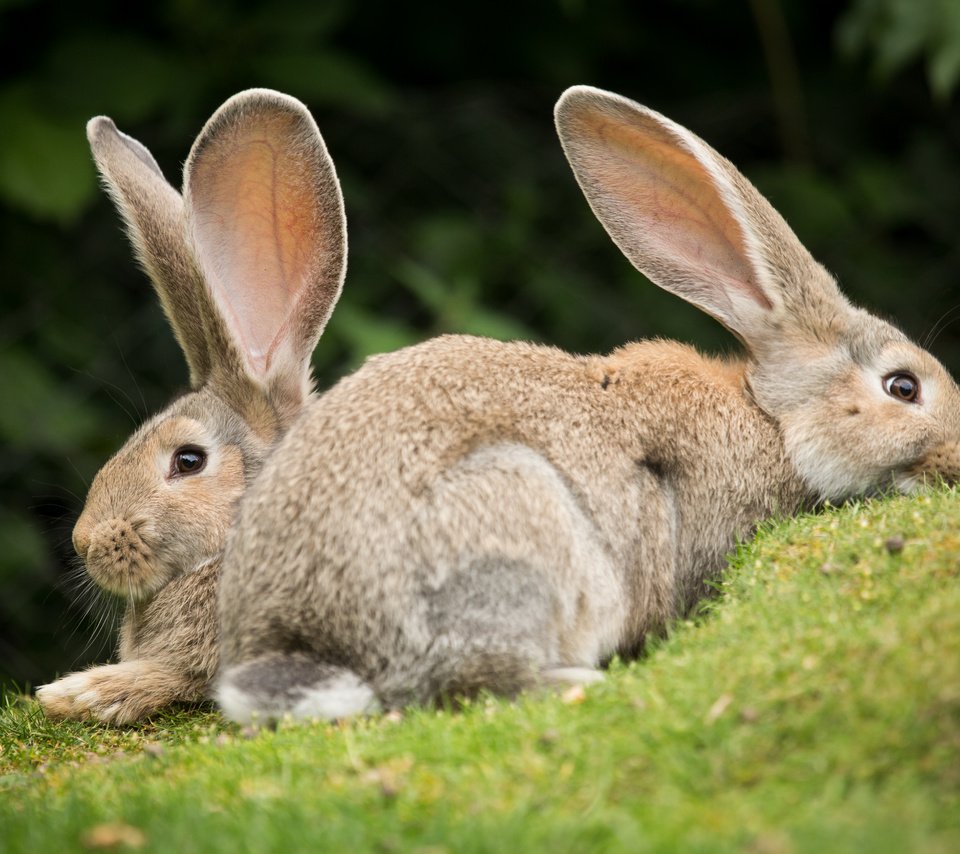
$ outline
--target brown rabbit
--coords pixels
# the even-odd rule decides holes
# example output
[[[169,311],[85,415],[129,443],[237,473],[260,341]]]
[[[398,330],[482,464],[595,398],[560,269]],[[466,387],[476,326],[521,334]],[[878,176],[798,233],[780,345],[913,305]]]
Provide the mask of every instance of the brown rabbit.
[[[686,129],[628,99],[587,87],[573,87],[560,98],[555,117],[564,149],[593,210],[630,261],[654,282],[719,319],[748,349],[742,360],[711,360],[682,344],[660,341],[629,344],[607,356],[573,356],[548,347],[448,336],[372,360],[310,405],[266,463],[228,537],[221,588],[222,670],[215,693],[227,717],[240,721],[293,717],[338,717],[484,689],[509,694],[541,682],[590,681],[598,664],[617,651],[628,654],[698,599],[734,544],[762,519],[816,503],[884,489],[909,490],[928,475],[960,475],[960,392],[943,367],[895,328],[847,302],[775,211],[734,167]]]
[[[53,717],[86,718],[115,723],[130,722],[172,702],[204,699],[218,664],[216,600],[222,550],[238,501],[257,476],[268,453],[313,396],[309,357],[340,294],[346,264],[346,233],[342,198],[334,168],[312,117],[299,101],[270,90],[248,90],[229,99],[206,124],[194,144],[184,169],[184,197],[166,181],[148,150],[100,116],[87,125],[88,138],[103,180],[126,222],[137,255],[151,279],[189,366],[191,390],[141,427],[95,477],[72,539],[92,578],[104,589],[129,600],[119,643],[119,662],[70,674],[36,691],[44,710]]]

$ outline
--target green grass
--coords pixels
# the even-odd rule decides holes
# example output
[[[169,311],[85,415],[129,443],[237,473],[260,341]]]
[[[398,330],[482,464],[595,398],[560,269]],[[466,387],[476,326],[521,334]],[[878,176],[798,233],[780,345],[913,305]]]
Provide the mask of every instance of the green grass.
[[[82,850],[110,847],[187,851],[618,851],[958,851],[960,840],[960,493],[946,489],[909,499],[878,500],[772,526],[739,552],[718,600],[698,620],[682,624],[639,663],[614,665],[607,680],[580,695],[526,697],[515,703],[487,699],[456,713],[421,710],[338,725],[286,726],[251,736],[225,724],[211,711],[176,712],[131,729],[48,723],[32,702],[10,696],[0,716],[0,848],[10,851]],[[902,551],[887,541],[902,536]]]

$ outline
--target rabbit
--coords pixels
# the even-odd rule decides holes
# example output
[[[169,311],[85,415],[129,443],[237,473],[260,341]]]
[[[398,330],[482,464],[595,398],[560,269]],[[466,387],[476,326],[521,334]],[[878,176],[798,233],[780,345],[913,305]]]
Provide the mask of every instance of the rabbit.
[[[346,226],[342,195],[332,161],[310,112],[296,99],[267,89],[250,89],[228,99],[202,128],[185,165],[183,197],[167,182],[149,151],[103,116],[90,120],[86,130],[98,169],[127,226],[137,257],[148,273],[188,364],[190,390],[140,427],[95,477],[73,533],[73,543],[94,583],[128,601],[119,639],[119,662],[69,674],[36,690],[41,707],[53,718],[89,719],[115,724],[131,723],[172,702],[204,699],[218,666],[217,590],[225,538],[240,499],[255,480],[267,456],[314,395],[310,356],[340,295],[346,267]]]
[[[561,144],[592,209],[626,257],[650,280],[720,320],[747,347],[743,358],[710,359],[684,344],[661,340],[627,344],[608,355],[574,356],[548,346],[450,335],[372,359],[313,402],[286,434],[247,494],[227,538],[220,592],[221,666],[214,694],[225,715],[236,722],[266,723],[288,717],[333,719],[490,692],[507,696],[538,686],[555,689],[594,681],[611,655],[630,656],[703,597],[734,545],[765,519],[868,492],[913,489],[926,479],[960,475],[960,392],[944,368],[890,324],[850,304],[777,213],[736,168],[687,129],[626,98],[584,85],[566,90],[555,108]]]

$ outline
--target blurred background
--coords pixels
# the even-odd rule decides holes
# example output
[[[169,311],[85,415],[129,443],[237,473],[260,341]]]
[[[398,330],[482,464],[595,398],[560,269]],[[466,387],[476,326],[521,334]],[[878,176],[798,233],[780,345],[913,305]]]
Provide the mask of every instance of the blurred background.
[[[371,353],[397,348],[446,330],[542,340],[576,351],[603,351],[636,337],[676,336],[715,352],[734,347],[730,336],[705,317],[646,283],[614,249],[577,190],[552,129],[552,104],[568,84],[589,83],[631,96],[689,127],[734,161],[758,185],[853,298],[886,315],[960,372],[960,247],[960,118],[954,92],[960,77],[960,4],[952,0],[844,0],[824,5],[801,0],[531,0],[506,5],[274,0],[169,0],[73,4],[0,0],[0,241],[4,279],[0,300],[0,678],[33,685],[112,653],[114,606],[76,599],[69,533],[92,475],[141,421],[186,385],[186,368],[143,274],[136,269],[115,211],[98,187],[83,131],[88,117],[105,113],[152,150],[169,180],[179,187],[182,162],[205,119],[226,97],[248,86],[276,87],[305,101],[317,119],[342,179],[350,228],[350,266],[344,295],[315,354],[320,384],[329,385]]]

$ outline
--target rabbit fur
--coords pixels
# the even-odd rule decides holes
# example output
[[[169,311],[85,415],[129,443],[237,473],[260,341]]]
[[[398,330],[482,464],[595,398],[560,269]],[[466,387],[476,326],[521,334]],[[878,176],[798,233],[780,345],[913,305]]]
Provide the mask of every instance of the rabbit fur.
[[[309,358],[339,296],[345,272],[346,234],[342,196],[332,162],[309,111],[294,98],[268,90],[252,89],[233,96],[221,106],[202,129],[185,164],[183,196],[167,182],[146,147],[120,132],[107,117],[92,118],[86,130],[104,184],[124,219],[137,256],[152,282],[189,367],[190,390],[143,425],[95,477],[73,533],[74,544],[94,582],[129,601],[120,634],[119,662],[73,673],[38,689],[37,696],[48,716],[128,723],[172,702],[203,700],[218,666],[217,587],[225,538],[240,498],[254,481],[267,455],[314,394]]]
[[[619,95],[579,85],[565,92],[556,108],[556,122],[563,148],[595,214],[630,261],[652,281],[717,318],[747,346],[742,359],[711,359],[680,343],[658,340],[629,344],[606,356],[577,356],[546,346],[449,335],[372,360],[313,402],[286,434],[245,497],[227,540],[221,585],[221,671],[215,694],[227,717],[244,722],[282,718],[335,718],[486,690],[508,695],[535,685],[590,681],[610,655],[631,654],[701,597],[735,543],[765,518],[790,514],[821,501],[894,488],[907,492],[929,477],[955,478],[960,472],[960,393],[945,369],[893,326],[850,304],[769,204],[734,167],[684,127]]]

